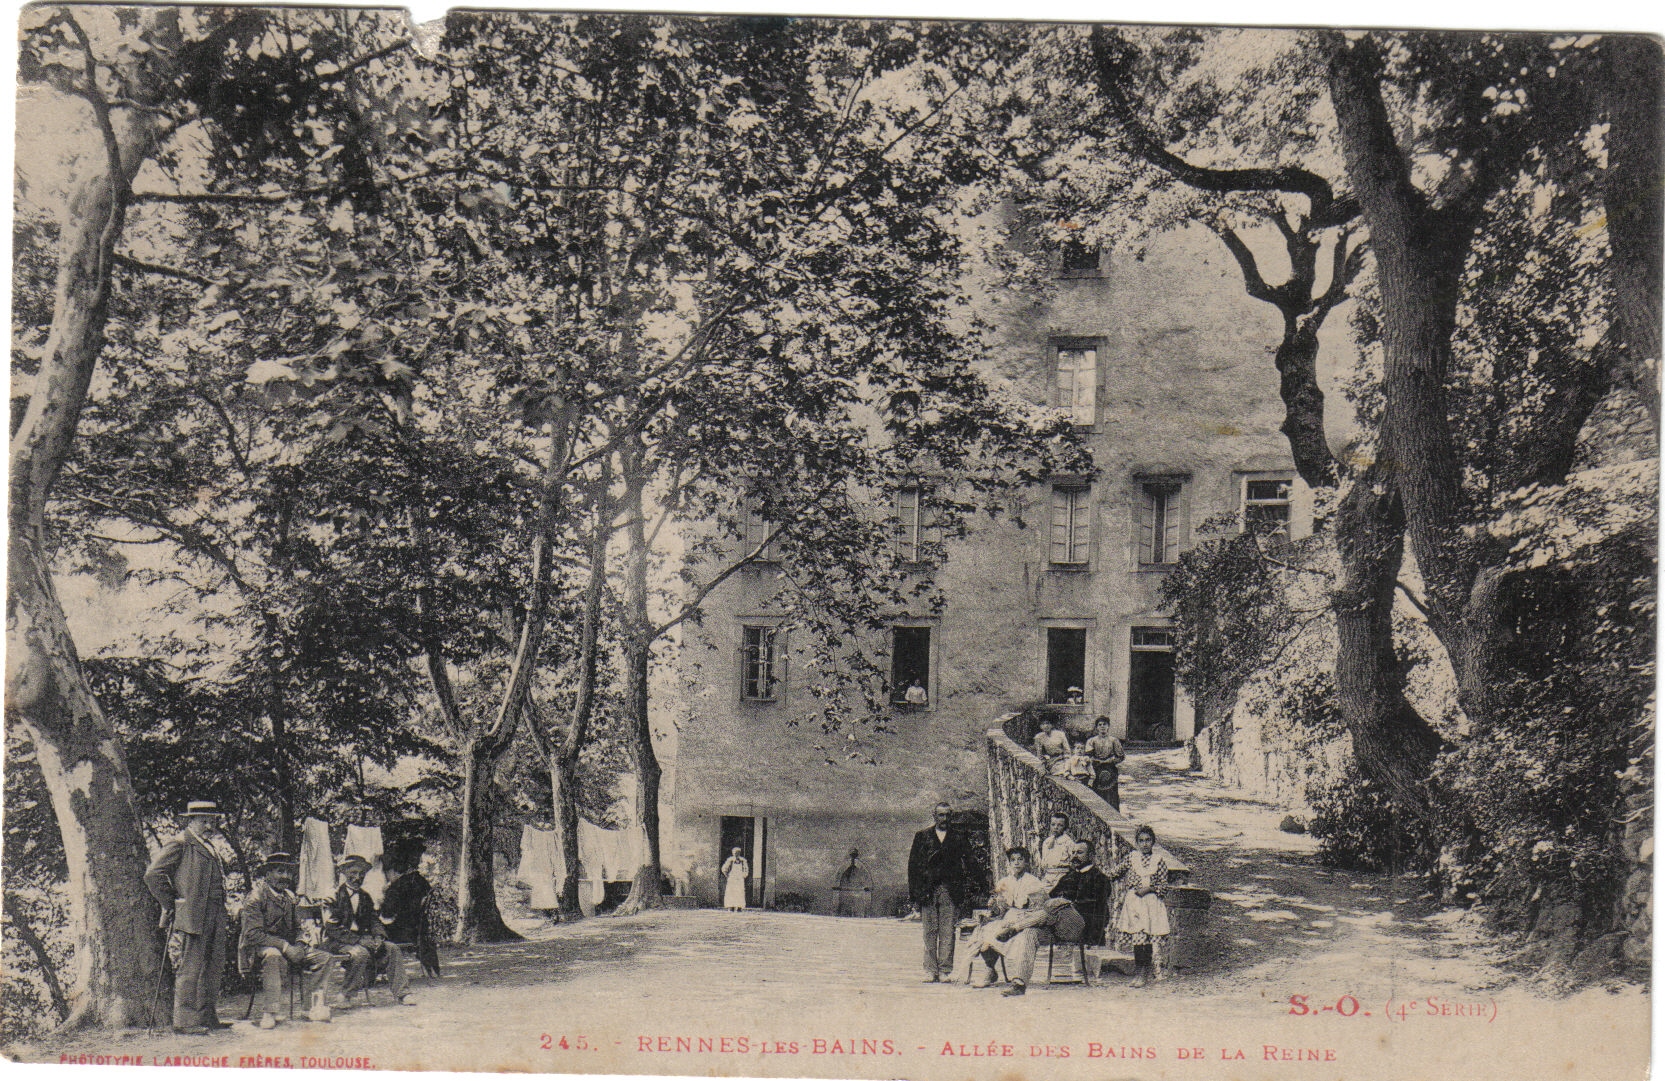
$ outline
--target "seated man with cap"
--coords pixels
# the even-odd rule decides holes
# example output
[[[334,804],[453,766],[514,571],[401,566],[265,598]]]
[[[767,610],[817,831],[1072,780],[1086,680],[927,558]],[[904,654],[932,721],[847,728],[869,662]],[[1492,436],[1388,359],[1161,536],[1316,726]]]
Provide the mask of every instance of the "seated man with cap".
[[[386,974],[394,999],[402,1005],[415,1005],[407,990],[408,982],[402,948],[386,938],[386,931],[373,900],[363,889],[364,879],[372,864],[362,856],[349,855],[339,861],[338,868],[343,880],[326,915],[326,938],[331,951],[346,954],[346,970],[342,988],[343,1006],[351,1006],[350,995],[368,983],[370,962],[377,962],[378,970]]]
[[[298,871],[298,864],[288,852],[272,852],[258,868],[259,880],[245,901],[241,914],[239,968],[244,974],[258,967],[262,977],[262,1015],[258,1025],[262,1030],[275,1027],[285,968],[290,966],[302,973],[302,999],[309,1007],[306,1017],[319,1022],[331,1020],[324,994],[334,959],[328,952],[303,943],[296,898],[292,891]]]
[[[228,923],[223,864],[211,841],[218,835],[221,815],[215,802],[201,800],[189,802],[182,816],[185,829],[180,837],[164,846],[143,875],[146,886],[162,908],[160,925],[167,933],[167,958],[175,973],[172,1025],[176,1032],[198,1034],[231,1027],[217,1017],[217,1002],[227,943]]]

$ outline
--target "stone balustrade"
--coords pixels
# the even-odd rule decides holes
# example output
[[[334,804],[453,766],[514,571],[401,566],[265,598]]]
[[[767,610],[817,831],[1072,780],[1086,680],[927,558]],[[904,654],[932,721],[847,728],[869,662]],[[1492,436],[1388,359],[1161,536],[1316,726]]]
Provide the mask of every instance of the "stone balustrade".
[[[1109,867],[1132,850],[1134,825],[1087,786],[1073,780],[1049,775],[1043,762],[1025,747],[1032,741],[1034,720],[1025,714],[1008,714],[987,731],[987,754],[991,860],[1012,846],[1023,845],[1035,852],[1054,812],[1063,812],[1071,822],[1070,833],[1075,840],[1091,842],[1099,867]]]
[[[1037,719],[1029,714],[1007,714],[986,732],[989,803],[989,842],[991,859],[1019,844],[1036,851],[1055,811],[1068,816],[1072,838],[1090,842],[1098,866],[1107,868],[1133,850],[1136,825],[1083,783],[1049,774],[1043,761],[1026,748],[1032,743]],[[1172,927],[1170,962],[1175,968],[1193,968],[1198,964],[1211,896],[1207,890],[1189,885],[1190,869],[1182,867],[1170,870],[1169,910]]]

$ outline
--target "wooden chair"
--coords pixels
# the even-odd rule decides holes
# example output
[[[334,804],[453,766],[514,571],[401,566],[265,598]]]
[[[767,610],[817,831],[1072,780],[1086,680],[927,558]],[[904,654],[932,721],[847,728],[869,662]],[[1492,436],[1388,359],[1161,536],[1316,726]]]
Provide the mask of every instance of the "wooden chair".
[[[1091,987],[1091,982],[1086,952],[1086,938],[1087,922],[1073,905],[1060,908],[1053,923],[1039,928],[1039,944],[1047,948],[1047,985],[1053,984],[1054,952],[1057,946],[1075,946],[1077,967],[1081,984]]]

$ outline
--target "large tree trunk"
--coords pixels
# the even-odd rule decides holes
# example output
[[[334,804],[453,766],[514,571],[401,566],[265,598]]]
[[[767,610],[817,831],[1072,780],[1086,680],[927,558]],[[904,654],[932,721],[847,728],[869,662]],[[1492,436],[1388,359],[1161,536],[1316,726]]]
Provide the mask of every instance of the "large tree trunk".
[[[652,646],[633,642],[627,648],[627,692],[631,734],[637,777],[636,810],[642,838],[642,860],[626,902],[620,909],[620,914],[629,914],[659,906],[663,895],[659,805],[662,771],[653,747],[653,736],[650,722],[648,684]]]
[[[104,167],[73,186],[62,223],[52,327],[24,417],[12,441],[8,572],[6,713],[23,726],[33,741],[62,837],[68,868],[73,957],[69,974],[70,1013],[65,1027],[138,1025],[151,1019],[161,961],[156,913],[141,879],[149,859],[120,738],[97,702],[86,679],[51,579],[45,507],[74,441],[78,420],[104,340],[114,247],[122,231],[128,182],[155,138],[147,118],[120,133],[108,129]]]
[[[583,916],[580,897],[581,875],[578,820],[580,812],[577,800],[578,774],[576,754],[568,756],[564,751],[551,756],[549,769],[552,789],[552,800],[563,858],[563,876],[559,888],[559,913],[562,919],[575,919]]]
[[[508,747],[508,740],[493,739],[482,735],[470,741],[464,750],[463,823],[458,879],[458,904],[459,918],[454,940],[460,945],[518,940],[520,936],[506,925],[498,908],[495,883],[493,827],[495,805],[492,791],[497,768]]]
[[[1317,379],[1317,362],[1320,346],[1318,335],[1321,319],[1307,322],[1286,318],[1285,333],[1275,352],[1275,363],[1280,376],[1280,395],[1285,405],[1286,414],[1281,430],[1288,439],[1297,472],[1309,487],[1315,489],[1333,487],[1337,479],[1335,462],[1327,441],[1324,420],[1324,396]]]
[[[1393,641],[1392,616],[1396,584],[1403,556],[1403,518],[1397,493],[1381,479],[1383,468],[1378,463],[1357,477],[1338,507],[1335,534],[1342,571],[1331,598],[1338,639],[1335,674],[1339,703],[1359,767],[1368,778],[1380,784],[1396,804],[1428,825],[1435,820],[1426,784],[1443,741],[1405,698],[1403,672]]]
[[[1408,159],[1398,145],[1381,93],[1381,59],[1369,38],[1336,48],[1330,68],[1330,89],[1348,172],[1369,229],[1378,269],[1385,363],[1381,452],[1402,505],[1406,534],[1427,588],[1429,624],[1453,661],[1460,705],[1473,722],[1484,722],[1491,699],[1492,667],[1498,636],[1497,575],[1485,572],[1480,541],[1465,534],[1468,506],[1461,486],[1462,469],[1450,426],[1447,386],[1461,277],[1486,192],[1476,188],[1451,207],[1437,210],[1413,182]]]
[[[628,552],[626,556],[624,589],[625,655],[628,716],[637,777],[636,809],[642,842],[642,859],[629,896],[618,914],[628,914],[659,906],[662,890],[659,803],[661,771],[654,749],[650,715],[649,680],[654,632],[648,607],[648,568],[649,550],[644,513],[641,451],[639,441],[625,454],[627,486],[623,510],[627,520]]]
[[[1616,328],[1625,347],[1620,361],[1651,410],[1656,429],[1660,422],[1658,368],[1661,358],[1662,243],[1665,239],[1660,183],[1663,171],[1661,136],[1665,72],[1659,40],[1640,35],[1610,35],[1599,46],[1604,64],[1597,90],[1609,123],[1604,191],[1616,307]]]
[[[586,741],[595,706],[598,658],[607,572],[607,550],[613,527],[613,509],[607,493],[612,471],[604,466],[592,515],[592,529],[589,550],[589,568],[580,633],[578,668],[579,683],[571,716],[554,753],[549,755],[553,804],[563,852],[563,880],[560,886],[560,912],[567,917],[580,917],[580,853],[578,837],[578,785],[579,757]]]

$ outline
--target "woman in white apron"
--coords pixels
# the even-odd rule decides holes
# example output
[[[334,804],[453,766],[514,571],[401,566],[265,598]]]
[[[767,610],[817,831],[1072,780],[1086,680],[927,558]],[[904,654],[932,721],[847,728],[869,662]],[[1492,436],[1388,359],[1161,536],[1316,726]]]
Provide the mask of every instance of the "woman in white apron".
[[[720,869],[725,881],[723,904],[726,909],[733,911],[743,911],[747,904],[747,896],[746,887],[749,876],[749,862],[742,856],[740,847],[736,847]]]

